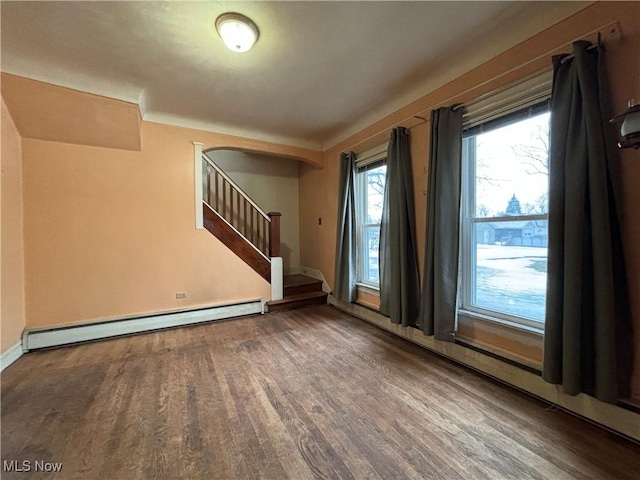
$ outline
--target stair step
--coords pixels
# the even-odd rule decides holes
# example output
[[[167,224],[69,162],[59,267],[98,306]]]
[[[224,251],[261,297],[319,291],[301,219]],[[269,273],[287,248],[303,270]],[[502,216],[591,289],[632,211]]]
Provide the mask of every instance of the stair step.
[[[311,292],[289,296],[284,298],[281,300],[276,300],[267,302],[267,307],[269,312],[288,310],[300,308],[313,305],[321,305],[327,303],[327,293],[321,291],[319,292]]]
[[[284,276],[284,294],[285,298],[301,294],[315,292],[322,292],[322,281],[304,275],[296,274],[294,275],[288,275]]]

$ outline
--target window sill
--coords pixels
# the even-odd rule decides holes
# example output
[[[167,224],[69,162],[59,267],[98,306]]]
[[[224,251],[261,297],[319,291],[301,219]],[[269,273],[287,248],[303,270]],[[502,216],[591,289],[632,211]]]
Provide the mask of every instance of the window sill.
[[[379,289],[373,286],[360,283],[356,284],[357,296],[356,303],[372,310],[377,311],[379,310],[380,302],[380,294]]]
[[[530,368],[537,370],[541,369],[542,361],[543,331],[529,326],[524,326],[514,323],[467,311],[459,311],[456,338],[475,347],[486,351],[494,355],[525,365]]]
[[[514,322],[467,310],[458,310],[458,315],[462,317],[466,317],[481,321],[495,324],[505,328],[506,329],[510,329],[518,331],[522,331],[543,337],[544,333],[544,325],[539,328]]]
[[[508,363],[519,368],[522,368],[537,375],[541,375],[542,367],[542,362],[531,358],[527,355],[521,355],[509,350],[495,346],[491,344],[479,341],[461,334],[456,334],[455,343],[460,345],[466,348],[470,348],[478,352]]]
[[[372,285],[361,283],[356,283],[356,287],[357,289],[362,291],[371,295],[375,295],[379,296],[379,291],[380,293],[379,287],[377,287]]]

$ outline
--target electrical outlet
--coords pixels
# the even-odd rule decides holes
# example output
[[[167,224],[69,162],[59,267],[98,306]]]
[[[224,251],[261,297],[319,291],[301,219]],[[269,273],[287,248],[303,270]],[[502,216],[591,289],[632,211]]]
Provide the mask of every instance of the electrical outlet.
[[[187,293],[185,292],[179,292],[175,294],[176,299],[183,299],[187,297]]]

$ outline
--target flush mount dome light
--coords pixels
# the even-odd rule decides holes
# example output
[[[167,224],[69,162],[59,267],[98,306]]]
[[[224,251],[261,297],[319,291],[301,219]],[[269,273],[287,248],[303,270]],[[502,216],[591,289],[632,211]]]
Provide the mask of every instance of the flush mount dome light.
[[[216,18],[215,26],[218,33],[227,47],[231,50],[239,53],[248,51],[258,39],[259,33],[258,29],[254,22],[246,16],[236,13],[225,13]]]

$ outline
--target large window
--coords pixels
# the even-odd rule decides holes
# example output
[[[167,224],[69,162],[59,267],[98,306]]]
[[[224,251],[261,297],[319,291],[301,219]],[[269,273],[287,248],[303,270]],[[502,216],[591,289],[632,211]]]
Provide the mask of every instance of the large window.
[[[460,306],[462,313],[539,328],[543,324],[545,312],[548,229],[547,221],[549,172],[548,173],[549,115],[547,102],[543,101],[506,114],[466,129],[463,144],[462,248],[462,278]]]
[[[381,154],[374,156],[366,156],[356,162],[356,190],[357,206],[358,282],[373,287],[379,287],[379,250],[380,230],[386,175],[386,167],[385,158],[380,158]]]

